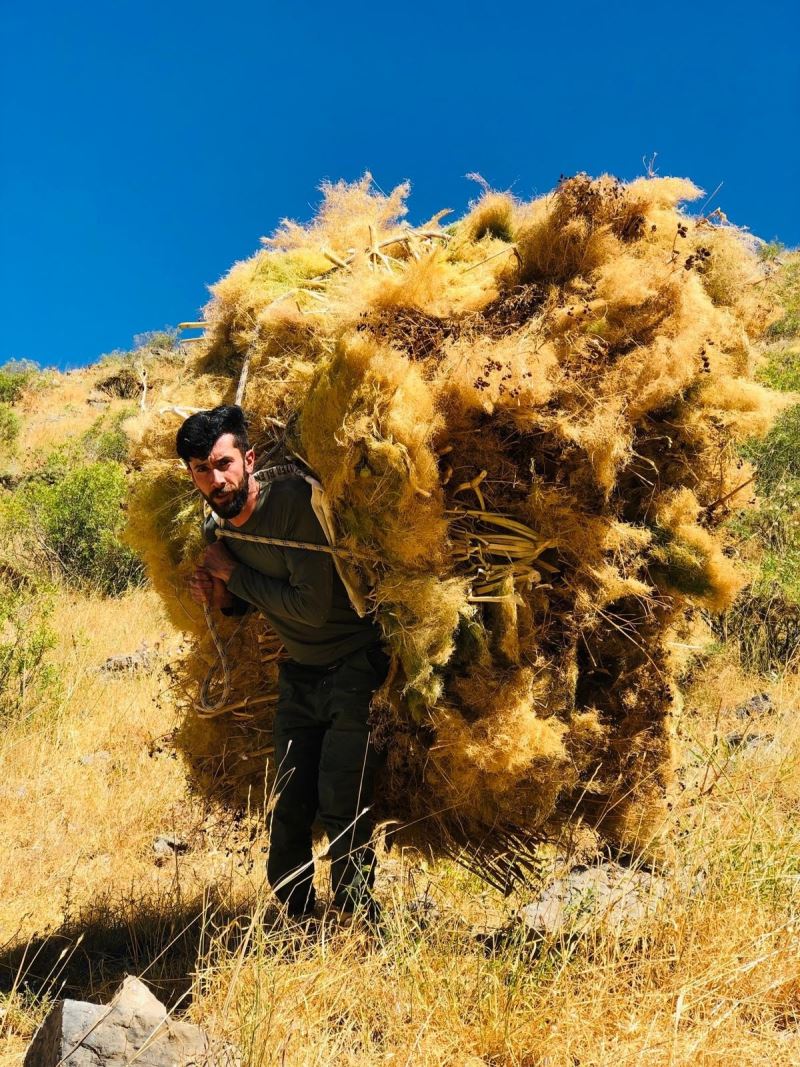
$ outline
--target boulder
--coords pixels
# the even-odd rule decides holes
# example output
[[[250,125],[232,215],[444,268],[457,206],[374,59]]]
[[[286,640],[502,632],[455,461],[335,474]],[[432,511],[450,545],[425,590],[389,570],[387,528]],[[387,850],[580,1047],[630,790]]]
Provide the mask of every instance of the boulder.
[[[132,672],[149,669],[152,665],[154,650],[149,647],[145,641],[136,651],[125,654],[119,654],[108,658],[99,668],[102,673]]]
[[[772,699],[768,693],[764,692],[755,695],[736,708],[735,713],[740,720],[746,720],[760,717],[767,714],[772,713],[775,709]]]
[[[57,1003],[35,1035],[26,1053],[23,1067],[124,1067],[133,1061],[142,1067],[235,1067],[239,1060],[231,1046],[215,1046],[199,1026],[172,1019],[166,1008],[137,977],[127,977],[108,1006],[66,999]]]
[[[654,912],[666,891],[664,878],[646,871],[633,869],[609,862],[591,867],[576,864],[566,875],[555,879],[545,887],[536,901],[520,908],[519,919],[530,934],[536,937],[566,936],[586,933],[589,928],[604,925],[619,931],[630,932],[635,925]]]

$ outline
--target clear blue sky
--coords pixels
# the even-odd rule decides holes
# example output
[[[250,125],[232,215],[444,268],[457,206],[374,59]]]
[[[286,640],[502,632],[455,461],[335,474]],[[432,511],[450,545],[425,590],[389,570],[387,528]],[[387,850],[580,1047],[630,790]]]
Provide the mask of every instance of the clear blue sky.
[[[0,363],[12,356],[63,367],[84,364],[117,347],[129,348],[134,334],[195,316],[207,298],[206,286],[254,249],[283,216],[309,218],[322,178],[355,178],[369,168],[383,189],[410,178],[412,218],[420,219],[444,206],[462,211],[477,189],[463,175],[477,170],[493,185],[526,197],[549,190],[563,173],[607,171],[634,178],[655,151],[659,173],[689,176],[709,192],[724,183],[713,204],[761,236],[800,244],[800,17],[797,2],[617,3],[610,1],[455,3],[302,3],[115,0],[63,3],[5,0],[0,63],[2,122]]]

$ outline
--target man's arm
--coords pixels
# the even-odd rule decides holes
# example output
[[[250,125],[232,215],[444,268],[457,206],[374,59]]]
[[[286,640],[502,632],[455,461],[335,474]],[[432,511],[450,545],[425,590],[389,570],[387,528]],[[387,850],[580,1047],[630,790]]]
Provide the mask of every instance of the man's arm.
[[[251,605],[229,591],[224,581],[212,574],[206,566],[197,566],[188,581],[189,591],[193,600],[197,603],[219,609],[225,616],[242,616],[250,610]],[[204,541],[213,546],[216,542],[215,532],[216,524],[210,515],[203,525]]]
[[[188,581],[189,592],[192,598],[196,603],[221,610],[223,614],[230,616],[245,615],[251,606],[230,592],[223,581],[216,577],[204,566],[197,566]]]
[[[218,543],[207,549],[204,563],[210,572],[224,582],[231,593],[265,612],[316,627],[324,625],[330,613],[333,589],[333,564],[329,553],[300,549],[283,549],[289,575],[288,581],[272,578],[235,560],[222,543]],[[281,535],[287,539],[325,545],[326,541],[309,501],[305,494],[292,498],[288,505],[285,528]]]

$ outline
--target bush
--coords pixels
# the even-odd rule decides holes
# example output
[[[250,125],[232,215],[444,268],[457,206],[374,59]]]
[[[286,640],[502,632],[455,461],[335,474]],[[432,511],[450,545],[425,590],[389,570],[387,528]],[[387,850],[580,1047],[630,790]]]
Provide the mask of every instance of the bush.
[[[0,449],[13,447],[17,440],[20,430],[20,419],[9,403],[0,401]]]
[[[38,372],[40,368],[33,361],[25,360],[13,360],[5,363],[0,369],[0,403],[13,404],[20,398],[25,388],[30,381]]]
[[[787,480],[800,477],[800,404],[783,412],[765,439],[748,442],[742,450],[744,456],[756,464],[757,470],[757,483],[761,492],[770,493]]]
[[[113,415],[110,419],[104,413],[82,437],[82,442],[87,456],[92,460],[111,461],[123,464],[128,460],[128,438],[122,428],[122,423],[136,411],[129,407],[121,410]]]
[[[800,392],[800,346],[796,343],[775,344],[768,350],[766,363],[760,370],[758,375],[759,379],[772,388],[782,391],[795,392]]]
[[[54,667],[45,663],[45,655],[55,644],[55,634],[47,622],[53,604],[48,594],[39,590],[28,580],[10,581],[0,573],[0,719],[14,715],[30,705],[33,700],[39,700],[52,693],[58,684]]]
[[[138,397],[143,391],[142,379],[140,370],[127,361],[122,366],[117,368],[113,374],[105,376],[96,383],[97,389],[111,397],[125,399],[132,399]]]
[[[792,337],[800,333],[800,257],[795,253],[790,261],[784,265],[779,278],[776,295],[782,307],[783,313],[781,317],[769,327],[768,333],[774,337]]]
[[[122,543],[118,536],[125,522],[124,507],[127,491],[124,469],[116,462],[101,460],[62,471],[51,482],[45,475],[55,473],[52,468],[46,469],[41,478],[30,482],[21,490],[25,520],[31,531],[59,563],[67,579],[78,585],[89,585],[109,595],[118,595],[130,586],[143,583],[144,575],[141,563],[132,550]]]
[[[765,439],[746,442],[740,452],[757,466],[758,506],[731,519],[729,529],[742,545],[756,544],[758,551],[758,570],[751,585],[743,591],[731,609],[711,623],[719,638],[736,641],[743,664],[752,670],[777,671],[796,664],[800,653],[800,405],[785,410]],[[778,295],[785,315],[767,332],[787,340],[769,347],[759,377],[764,383],[779,391],[800,392],[800,349],[790,338],[800,330],[800,260],[795,256],[780,269]],[[762,257],[777,261],[785,251],[779,245],[764,246]]]
[[[796,665],[800,656],[800,604],[786,596],[777,582],[765,585],[760,592],[754,586],[741,594],[730,610],[723,615],[710,618],[712,631],[723,641],[736,641],[742,664],[746,669],[762,673],[779,673]]]
[[[169,355],[178,347],[178,330],[173,327],[166,327],[156,331],[148,331],[134,335],[134,351],[138,353],[146,349],[150,354],[158,356]]]

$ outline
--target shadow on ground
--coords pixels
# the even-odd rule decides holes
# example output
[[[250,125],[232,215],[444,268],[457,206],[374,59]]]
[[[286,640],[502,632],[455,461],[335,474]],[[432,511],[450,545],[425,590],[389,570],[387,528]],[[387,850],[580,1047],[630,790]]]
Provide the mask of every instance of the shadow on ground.
[[[37,997],[61,997],[100,1002],[107,1001],[127,974],[134,974],[142,978],[168,1007],[186,1006],[197,964],[205,957],[212,942],[232,950],[240,943],[250,923],[247,913],[236,913],[207,901],[200,900],[179,906],[156,906],[139,904],[100,904],[47,935],[26,940],[13,937],[0,947],[0,992],[7,993],[14,989]]]

